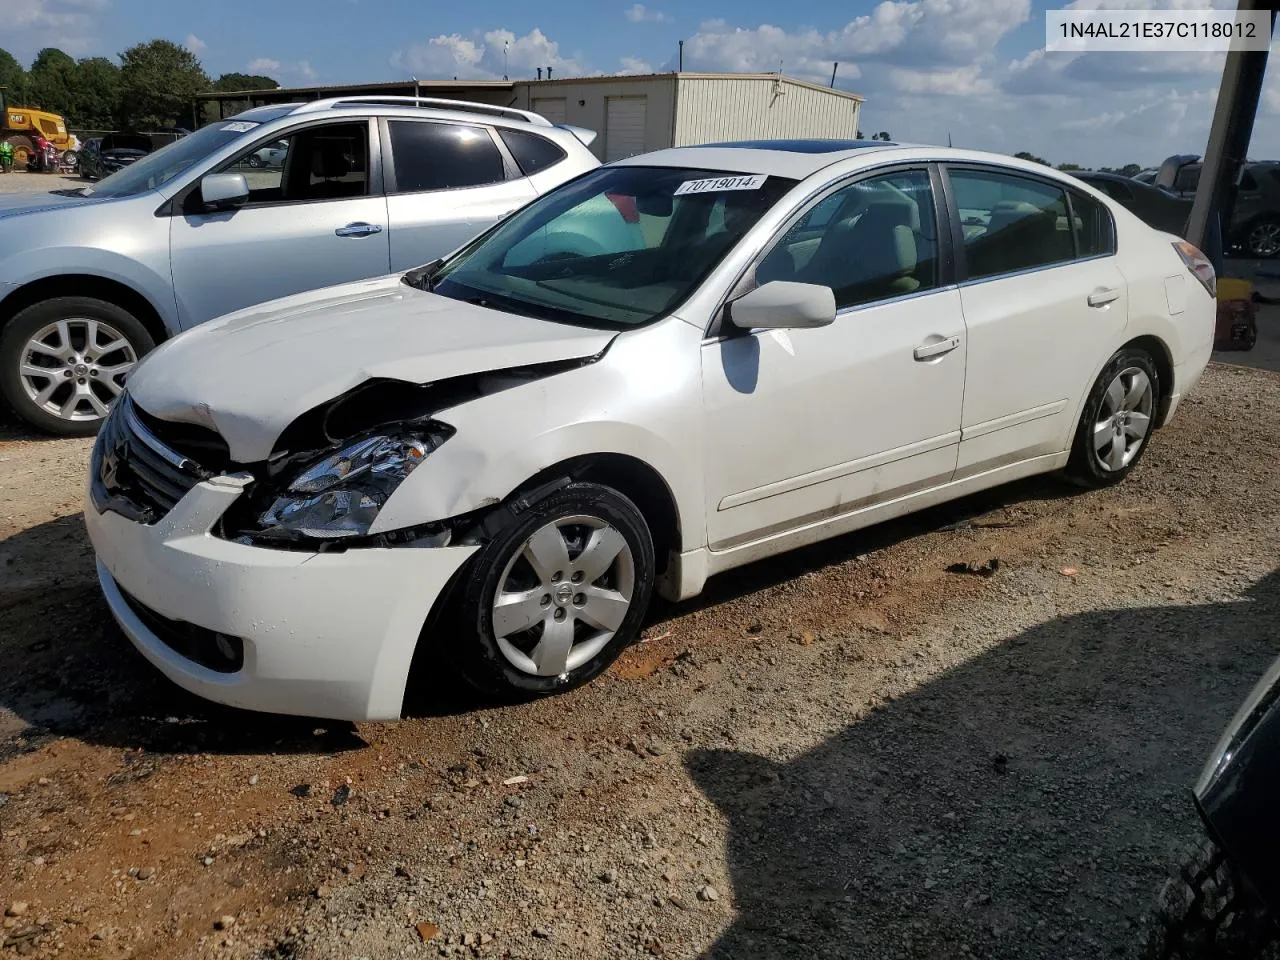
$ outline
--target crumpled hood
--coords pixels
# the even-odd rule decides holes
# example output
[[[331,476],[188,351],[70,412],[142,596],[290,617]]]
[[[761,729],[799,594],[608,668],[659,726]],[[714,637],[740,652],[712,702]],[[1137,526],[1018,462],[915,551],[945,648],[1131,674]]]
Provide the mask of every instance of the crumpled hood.
[[[214,428],[228,444],[232,458],[241,464],[261,461],[270,454],[277,438],[298,416],[372,378],[386,378],[421,384],[472,373],[595,356],[607,346],[614,333],[520,316],[455,301],[409,287],[396,275],[304,293],[250,308],[201,325],[165,343],[142,362],[129,377],[128,390],[135,403],[157,418]]]

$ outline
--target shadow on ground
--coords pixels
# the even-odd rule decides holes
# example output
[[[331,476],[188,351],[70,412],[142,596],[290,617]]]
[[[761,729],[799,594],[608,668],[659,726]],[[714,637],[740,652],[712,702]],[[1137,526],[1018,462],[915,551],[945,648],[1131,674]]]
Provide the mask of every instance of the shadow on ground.
[[[1247,600],[1219,605],[1112,610],[1059,619],[1036,627],[899,700],[885,704],[817,749],[784,764],[740,752],[706,751],[688,757],[689,772],[730,823],[729,866],[738,917],[706,958],[946,957],[1091,958],[1127,955],[1139,940],[1146,910],[1183,845],[1199,835],[1187,788],[1235,709],[1280,649],[1280,571],[1255,584]]]

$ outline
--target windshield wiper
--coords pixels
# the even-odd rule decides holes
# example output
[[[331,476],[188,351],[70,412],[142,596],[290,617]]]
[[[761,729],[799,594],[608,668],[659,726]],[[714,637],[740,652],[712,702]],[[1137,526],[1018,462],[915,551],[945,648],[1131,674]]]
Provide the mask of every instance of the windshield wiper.
[[[440,258],[405,273],[402,278],[403,283],[424,291],[431,292],[434,278],[445,261]]]

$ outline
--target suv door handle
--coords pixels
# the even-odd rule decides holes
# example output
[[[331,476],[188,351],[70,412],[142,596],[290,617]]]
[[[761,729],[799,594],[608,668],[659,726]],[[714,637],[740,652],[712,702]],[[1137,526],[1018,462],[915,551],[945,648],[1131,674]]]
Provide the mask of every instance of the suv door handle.
[[[339,228],[335,230],[335,235],[339,237],[362,237],[376,234],[381,232],[383,228],[379,225],[362,222],[355,222]]]
[[[1095,308],[1104,306],[1118,299],[1122,292],[1117,288],[1098,288],[1088,295],[1087,301],[1089,306]]]
[[[942,356],[958,348],[961,341],[958,335],[932,343],[921,344],[914,349],[914,357],[918,362]]]

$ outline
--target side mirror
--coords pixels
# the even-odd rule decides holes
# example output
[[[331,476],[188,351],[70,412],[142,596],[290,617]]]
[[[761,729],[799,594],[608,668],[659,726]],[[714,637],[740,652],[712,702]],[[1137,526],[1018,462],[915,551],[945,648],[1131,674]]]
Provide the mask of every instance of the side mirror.
[[[250,192],[245,175],[238,173],[221,173],[206,175],[200,182],[201,199],[206,211],[226,211],[242,206],[248,201]]]
[[[745,330],[758,329],[813,328],[831,324],[835,320],[836,306],[833,290],[826,286],[788,281],[770,281],[728,304],[729,319],[736,326]]]

